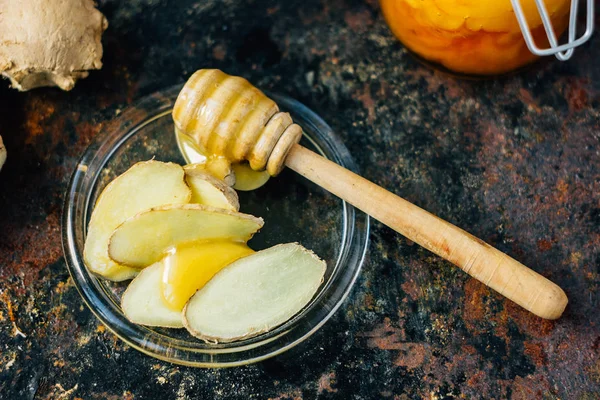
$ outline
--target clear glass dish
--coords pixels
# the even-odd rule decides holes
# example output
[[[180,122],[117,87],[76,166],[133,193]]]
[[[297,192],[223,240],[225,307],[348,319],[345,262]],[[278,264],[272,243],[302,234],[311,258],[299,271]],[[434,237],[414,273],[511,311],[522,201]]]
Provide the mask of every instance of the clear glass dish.
[[[85,267],[82,256],[88,221],[97,197],[106,184],[137,162],[153,158],[185,164],[177,145],[170,112],[181,86],[176,86],[147,97],[125,110],[98,134],[83,155],[74,172],[66,196],[63,215],[62,240],[67,266],[77,288],[88,307],[116,336],[143,353],[169,362],[196,367],[220,367],[242,365],[259,361],[286,351],[307,338],[323,325],[342,304],[358,276],[368,244],[369,217],[288,169],[261,188],[251,192],[239,192],[241,211],[263,217],[266,225],[248,244],[257,251],[279,243],[297,242],[314,251],[328,263],[324,282],[311,302],[291,320],[267,333],[251,339],[225,344],[208,344],[194,338],[183,329],[151,328],[134,324],[125,319],[120,306],[120,297],[129,282],[114,283],[94,276]],[[303,145],[352,170],[356,167],[347,149],[322,119],[297,101],[281,95],[268,94],[304,128]]]

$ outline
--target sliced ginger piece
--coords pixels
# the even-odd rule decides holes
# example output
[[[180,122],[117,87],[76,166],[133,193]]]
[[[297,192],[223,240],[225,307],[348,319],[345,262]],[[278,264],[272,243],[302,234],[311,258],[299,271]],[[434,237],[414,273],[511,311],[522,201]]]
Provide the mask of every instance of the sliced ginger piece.
[[[191,334],[208,342],[229,342],[249,338],[268,331],[290,319],[307,305],[323,281],[326,264],[313,253],[294,242],[275,246],[240,259],[219,272],[189,300],[183,311],[183,323]]]
[[[164,263],[160,261],[142,270],[131,282],[121,298],[121,307],[127,319],[136,324],[174,328],[183,328],[181,310],[174,310],[167,306],[161,295],[161,285],[164,268]]]
[[[161,290],[165,302],[171,309],[181,311],[187,302],[195,292],[201,288],[219,271],[236,260],[254,253],[245,243],[219,240],[196,243],[191,243],[171,249],[163,260],[164,267]]]
[[[190,200],[191,192],[184,180],[184,171],[182,167],[173,163],[166,163],[152,160],[135,164],[131,168],[108,184],[99,197],[91,216],[84,248],[84,260],[90,271],[109,280],[118,281],[130,279],[137,274],[137,270],[117,263],[109,258],[108,251],[109,239],[115,229],[127,219],[143,211],[165,204],[184,204]]]
[[[185,204],[159,207],[141,213],[127,220],[114,231],[110,239],[109,248],[109,255],[116,262],[136,268],[143,268],[160,260],[169,248],[179,246],[185,243],[207,240],[227,240],[245,243],[265,224],[262,219],[247,214],[196,204]]]
[[[186,181],[192,192],[191,203],[202,204],[219,208],[227,209],[233,211],[239,211],[239,199],[235,190],[228,186],[221,180],[206,172],[205,169],[185,166],[184,169],[186,173]]]

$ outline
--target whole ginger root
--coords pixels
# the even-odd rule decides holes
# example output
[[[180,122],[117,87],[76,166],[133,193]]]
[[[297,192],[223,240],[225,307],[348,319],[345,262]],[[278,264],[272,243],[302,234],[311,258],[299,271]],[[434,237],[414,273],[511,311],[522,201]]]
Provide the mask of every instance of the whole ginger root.
[[[95,8],[94,0],[46,0],[41,2],[29,1],[0,0],[0,73],[11,81],[12,87],[22,91],[44,86],[57,86],[64,90],[71,90],[78,79],[88,77],[88,70],[101,68],[102,47],[101,37],[108,24],[103,14]]]
[[[2,140],[2,138],[0,135],[0,171],[6,160],[7,156],[7,152]]]

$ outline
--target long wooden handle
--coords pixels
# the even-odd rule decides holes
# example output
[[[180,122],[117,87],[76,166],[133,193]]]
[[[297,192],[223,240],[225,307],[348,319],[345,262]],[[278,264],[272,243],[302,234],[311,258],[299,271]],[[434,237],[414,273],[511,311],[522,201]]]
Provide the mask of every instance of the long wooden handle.
[[[566,295],[561,288],[549,280],[474,236],[420,208],[350,171],[330,161],[299,145],[294,145],[285,161],[286,166],[358,208],[406,237],[456,265],[473,277],[538,316],[548,319],[556,319],[561,316],[568,302]]]

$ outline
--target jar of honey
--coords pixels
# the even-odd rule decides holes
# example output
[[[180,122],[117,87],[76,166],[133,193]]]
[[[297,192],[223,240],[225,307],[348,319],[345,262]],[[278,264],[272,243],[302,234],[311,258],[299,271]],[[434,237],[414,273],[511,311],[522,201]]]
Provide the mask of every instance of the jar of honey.
[[[471,75],[496,75],[510,72],[536,60],[537,56],[531,53],[526,44],[510,0],[380,0],[381,8],[387,22],[395,36],[410,50],[425,60],[457,73]],[[548,45],[548,39],[539,13],[534,0],[519,0],[536,45],[543,46]],[[568,26],[571,0],[544,0],[547,12],[554,28],[556,36],[560,36]]]

